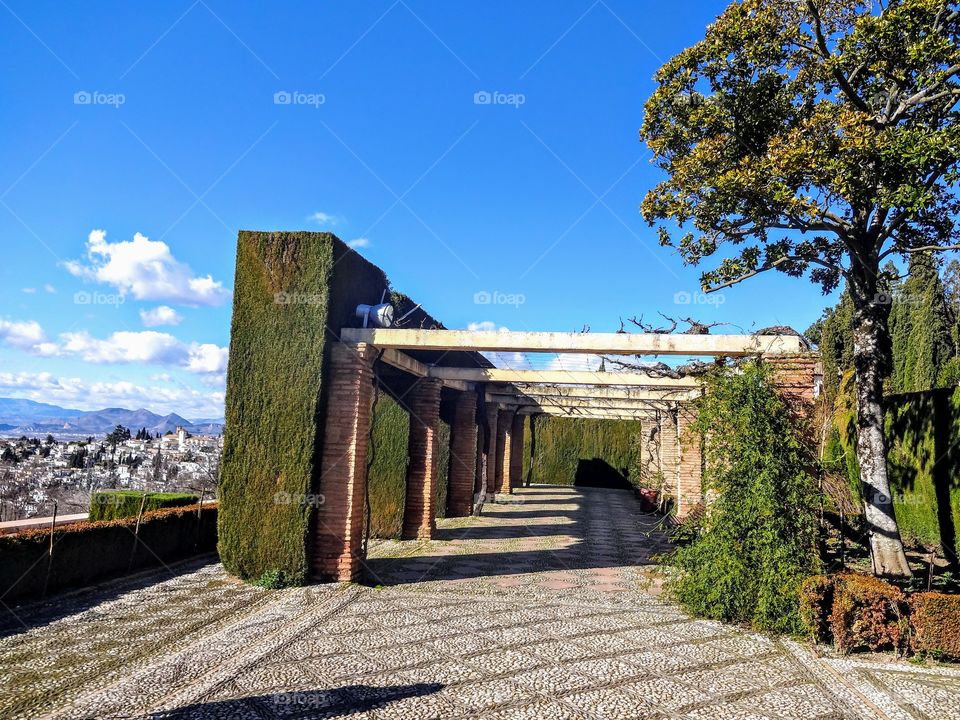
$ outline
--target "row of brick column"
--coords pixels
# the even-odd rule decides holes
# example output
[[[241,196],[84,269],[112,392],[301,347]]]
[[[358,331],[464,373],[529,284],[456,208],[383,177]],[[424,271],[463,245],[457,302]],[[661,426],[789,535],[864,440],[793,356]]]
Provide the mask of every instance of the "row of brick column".
[[[322,581],[358,581],[364,561],[363,535],[365,520],[366,475],[370,434],[374,380],[372,366],[378,352],[372,346],[336,344],[331,350],[330,371],[326,381],[327,409],[318,493],[324,500],[316,509],[311,536],[312,578]],[[476,491],[483,491],[489,501],[499,494],[508,494],[522,483],[524,417],[511,410],[499,409],[496,405],[486,406],[481,421],[485,418],[489,431],[483,434],[478,426],[477,393],[459,392],[453,404],[448,478],[447,513],[450,517],[472,515]],[[435,528],[439,446],[438,441],[442,384],[438,379],[419,378],[401,400],[409,412],[408,458],[402,539],[432,539]]]

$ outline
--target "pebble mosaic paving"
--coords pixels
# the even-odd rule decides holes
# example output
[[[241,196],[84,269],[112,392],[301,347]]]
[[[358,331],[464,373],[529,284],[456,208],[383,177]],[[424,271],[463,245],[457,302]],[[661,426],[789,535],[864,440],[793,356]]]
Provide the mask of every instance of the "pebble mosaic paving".
[[[480,517],[440,520],[436,540],[371,544],[366,584],[314,586],[270,592],[237,582],[209,557],[20,608],[0,608],[0,718],[175,718],[179,719],[350,718],[357,720],[456,718],[591,720],[614,719],[782,720],[787,718],[933,720],[960,719],[960,669],[917,665],[884,656],[833,656],[790,640],[772,638],[719,623],[692,619],[660,595],[654,557],[669,547],[655,517],[641,513],[631,493],[613,489],[534,486],[487,505]]]

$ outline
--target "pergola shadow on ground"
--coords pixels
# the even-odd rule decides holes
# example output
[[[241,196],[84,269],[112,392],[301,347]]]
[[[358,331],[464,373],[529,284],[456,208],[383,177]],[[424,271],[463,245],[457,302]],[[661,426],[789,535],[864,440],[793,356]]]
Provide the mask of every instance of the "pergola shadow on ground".
[[[659,555],[670,550],[667,519],[658,513],[644,513],[632,491],[609,488],[586,488],[567,486],[534,485],[528,488],[516,488],[509,502],[487,504],[478,516],[441,522],[431,541],[381,542],[374,545],[365,564],[364,582],[375,585],[398,585],[428,581],[452,581],[483,577],[512,576],[546,572],[574,576],[590,571],[624,568],[653,568]]]

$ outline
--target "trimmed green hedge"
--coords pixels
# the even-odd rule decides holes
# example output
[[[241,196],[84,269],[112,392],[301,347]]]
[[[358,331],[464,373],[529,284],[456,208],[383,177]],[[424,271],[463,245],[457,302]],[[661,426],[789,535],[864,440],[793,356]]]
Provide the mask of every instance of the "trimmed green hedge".
[[[136,518],[72,524],[55,529],[52,557],[49,553],[50,529],[37,529],[0,537],[0,600],[7,601],[35,597],[61,589],[82,586],[137,570],[214,550],[217,542],[217,505],[212,503],[203,505],[199,515],[197,505],[151,511],[142,516],[138,540],[135,536]]]
[[[353,310],[358,303],[377,303],[388,285],[385,275],[330,233],[240,231],[238,240],[229,362],[226,395],[226,423],[220,489],[220,556],[228,572],[253,581],[271,572],[282,572],[295,583],[306,580],[310,509],[304,502],[274,503],[276,496],[300,497],[322,491],[319,474],[326,403],[323,380],[327,371],[328,341],[341,327],[357,325]]]
[[[401,533],[405,496],[409,425],[409,413],[389,395],[381,391],[374,407],[372,437],[372,462],[369,470],[368,489],[371,512],[371,537],[399,539]],[[436,505],[436,517],[443,517],[445,512],[449,467],[449,451],[450,429],[448,424],[441,419],[438,435],[438,475]]]
[[[145,512],[171,507],[179,507],[196,504],[199,500],[198,496],[188,493],[165,493],[161,492],[147,493],[144,503],[144,492],[129,490],[97,491],[91,498],[88,521],[96,521],[111,520],[130,517],[135,517],[139,514],[142,501]]]
[[[956,545],[956,534],[960,525],[960,465],[960,388],[944,388],[920,392],[886,396],[885,401],[885,434],[888,445],[888,466],[895,510],[902,537],[907,544],[937,547],[949,556]],[[842,386],[834,422],[823,453],[825,467],[847,476],[855,498],[860,502],[859,473],[855,455],[855,423],[853,415],[853,401],[845,397],[853,390]]]
[[[635,483],[639,482],[639,471],[641,455],[641,423],[637,421],[618,421],[573,419],[550,417],[537,417],[536,422],[536,454],[533,460],[533,482],[573,486],[579,460],[601,459]],[[524,481],[530,466],[530,431],[528,422],[525,426],[524,445]]]

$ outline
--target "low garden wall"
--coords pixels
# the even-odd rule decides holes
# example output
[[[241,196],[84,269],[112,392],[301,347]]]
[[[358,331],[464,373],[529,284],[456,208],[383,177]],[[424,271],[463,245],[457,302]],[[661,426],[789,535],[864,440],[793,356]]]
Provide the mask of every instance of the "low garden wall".
[[[51,552],[50,529],[36,529],[0,537],[0,600],[8,603],[12,600],[37,597],[62,589],[84,586],[141,569],[216,550],[218,506],[212,503],[151,511],[142,515],[138,530],[136,517],[96,522],[85,522],[55,528]]]

